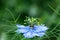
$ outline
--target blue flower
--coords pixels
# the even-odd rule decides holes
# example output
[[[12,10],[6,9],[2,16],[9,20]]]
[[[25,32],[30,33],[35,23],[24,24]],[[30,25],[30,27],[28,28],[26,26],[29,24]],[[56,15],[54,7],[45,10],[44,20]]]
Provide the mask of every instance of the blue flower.
[[[42,25],[34,25],[34,27],[32,28],[29,26],[19,25],[15,25],[19,28],[15,31],[20,34],[21,33],[23,33],[23,36],[26,38],[33,38],[35,36],[43,37],[41,36],[45,35],[45,31],[48,29],[45,25],[41,24]]]

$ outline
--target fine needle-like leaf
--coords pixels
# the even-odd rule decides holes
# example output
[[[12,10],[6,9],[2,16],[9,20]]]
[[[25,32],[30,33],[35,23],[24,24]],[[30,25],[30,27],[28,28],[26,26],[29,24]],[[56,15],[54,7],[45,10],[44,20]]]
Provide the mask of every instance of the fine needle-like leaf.
[[[50,5],[48,3],[48,5],[56,14],[60,15],[60,13],[56,10]]]
[[[5,9],[9,12],[15,22],[15,18],[12,12],[7,8]]]

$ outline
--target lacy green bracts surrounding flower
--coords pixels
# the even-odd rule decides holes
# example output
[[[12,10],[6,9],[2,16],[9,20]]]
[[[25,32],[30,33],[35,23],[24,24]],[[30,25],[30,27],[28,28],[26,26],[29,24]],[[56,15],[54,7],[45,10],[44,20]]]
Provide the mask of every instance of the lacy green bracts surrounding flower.
[[[32,37],[37,36],[41,37],[45,35],[45,31],[48,29],[45,25],[41,24],[42,25],[34,25],[34,27],[32,28],[29,26],[20,25],[16,25],[18,28],[16,31],[18,34],[23,33],[23,36],[26,38],[34,38]]]

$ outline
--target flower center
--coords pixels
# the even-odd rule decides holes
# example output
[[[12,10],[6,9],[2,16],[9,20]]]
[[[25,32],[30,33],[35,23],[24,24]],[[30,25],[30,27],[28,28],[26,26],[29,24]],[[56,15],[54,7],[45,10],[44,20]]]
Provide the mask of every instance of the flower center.
[[[34,27],[33,23],[32,25],[31,23],[30,28],[33,29]]]

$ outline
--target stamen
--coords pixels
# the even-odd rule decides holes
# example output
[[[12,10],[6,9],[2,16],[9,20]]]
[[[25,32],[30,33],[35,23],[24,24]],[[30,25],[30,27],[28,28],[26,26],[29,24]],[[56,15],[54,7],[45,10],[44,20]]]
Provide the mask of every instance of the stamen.
[[[29,27],[34,27],[34,24],[40,25],[40,19],[39,18],[35,18],[31,17],[30,19],[30,17],[26,17],[25,21],[24,19],[25,23],[23,24],[29,24],[31,26]]]

